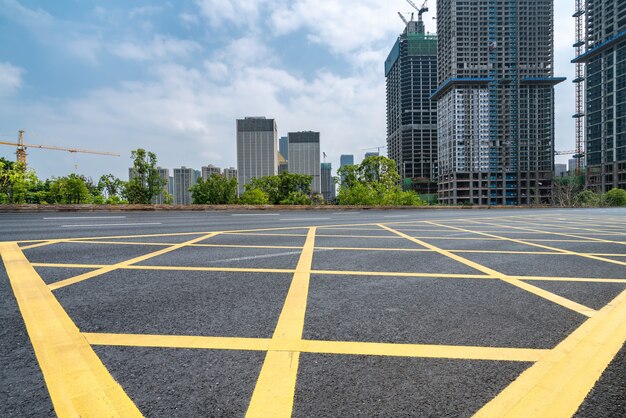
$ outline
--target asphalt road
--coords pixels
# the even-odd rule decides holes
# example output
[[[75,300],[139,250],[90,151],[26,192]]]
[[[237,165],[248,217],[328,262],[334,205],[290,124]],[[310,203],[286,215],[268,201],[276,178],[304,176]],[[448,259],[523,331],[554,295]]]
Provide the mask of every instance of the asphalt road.
[[[147,416],[268,416],[268,410],[281,416],[444,416],[501,415],[498,405],[557,405],[556,412],[585,417],[626,416],[626,332],[626,209],[512,209],[508,210],[474,210],[251,212],[148,212],[0,214],[0,251],[6,263],[0,275],[2,361],[0,365],[0,417],[53,416],[66,410],[62,402],[66,395],[77,409],[96,417],[122,404]],[[112,376],[115,381],[104,406],[90,400]],[[562,400],[558,395],[580,392],[583,398]]]

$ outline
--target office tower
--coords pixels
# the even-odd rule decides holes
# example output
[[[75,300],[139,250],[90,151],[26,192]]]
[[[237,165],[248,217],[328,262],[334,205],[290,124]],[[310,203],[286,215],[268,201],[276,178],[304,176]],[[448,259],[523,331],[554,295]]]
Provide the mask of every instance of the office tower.
[[[320,132],[304,131],[306,132],[292,132],[288,133],[288,168],[290,173],[312,175],[312,193],[321,193],[320,152]]]
[[[341,168],[347,165],[354,165],[354,156],[351,154],[347,154],[349,155],[342,154],[340,157],[340,168]]]
[[[171,177],[169,175],[169,169],[165,168],[158,167],[156,168],[161,179],[165,180],[165,184],[161,192],[152,197],[150,204],[165,204],[165,193],[166,191],[171,194],[169,191],[171,186],[170,181]],[[134,178],[134,170],[131,166],[128,171],[129,175],[129,182]]]
[[[567,173],[567,165],[565,164],[561,164],[555,163],[555,176],[558,177],[564,177]]]
[[[418,21],[408,21],[402,34],[398,37],[385,62],[387,121],[387,141],[388,157],[395,161],[402,181],[412,185],[419,192],[425,192],[436,189],[437,175],[437,104],[429,98],[437,88],[437,35],[426,34],[420,12]]]
[[[229,168],[224,168],[223,171],[223,175],[228,179],[237,178],[237,169],[233,168],[235,167],[231,167]]]
[[[438,126],[438,198],[441,203],[450,204],[467,203],[471,204],[508,205],[550,202],[554,167],[554,86],[565,79],[553,77],[553,0],[477,0],[469,2],[450,0],[439,0],[437,4],[438,62],[438,88],[432,96],[437,102]]]
[[[199,171],[189,168],[184,167],[178,168],[174,168],[173,172],[174,176],[174,204],[183,205],[188,205],[192,204],[192,199],[191,192],[188,190],[194,185],[195,185],[199,176]]]
[[[169,176],[168,181],[168,192],[172,197],[173,200],[174,192],[174,180],[173,176]]]
[[[374,156],[379,156],[379,152],[367,152],[366,154],[365,152],[364,158],[366,158]]]
[[[284,136],[279,138],[279,151],[283,156],[286,160],[288,157],[288,145],[289,145],[287,136]]]
[[[258,178],[266,176],[277,175],[278,166],[277,155],[277,127],[274,119],[267,119],[264,117],[247,117],[243,119],[238,119],[236,123],[237,131],[237,158],[238,190],[241,195],[244,191],[244,186],[249,183],[252,178]]]
[[[321,163],[321,192],[326,202],[333,202],[335,199],[335,185],[334,180],[332,176],[332,163]]]
[[[578,38],[575,47],[584,47],[584,51],[572,61],[578,64],[585,64],[585,92],[584,115],[586,128],[585,135],[586,184],[592,191],[603,193],[615,187],[626,189],[626,2],[611,0],[579,0],[574,16],[586,22],[584,38]]]

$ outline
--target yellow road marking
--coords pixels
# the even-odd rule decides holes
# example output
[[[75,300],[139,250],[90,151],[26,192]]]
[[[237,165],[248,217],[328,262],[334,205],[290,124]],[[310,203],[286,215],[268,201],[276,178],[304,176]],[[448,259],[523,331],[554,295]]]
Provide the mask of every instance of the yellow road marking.
[[[132,334],[88,333],[81,333],[91,345],[125,346],[142,347],[178,348],[201,349],[248,350],[265,351],[269,350],[270,339],[256,338],[220,337],[194,336],[166,335]]]
[[[485,275],[430,273],[400,272],[390,272],[382,271],[378,272],[366,271],[330,270],[311,270],[310,274],[325,275],[379,276],[403,277],[443,278],[462,279],[479,279],[496,280],[496,277]],[[290,269],[256,268],[202,267],[168,266],[134,266],[119,267],[120,269],[133,270],[195,271],[226,272],[259,273],[276,273],[293,274],[296,270]],[[605,283],[626,283],[626,279],[596,278],[562,277],[542,276],[508,276],[513,279],[528,281],[551,281],[574,282]],[[101,268],[106,266],[101,265],[77,264],[35,263],[30,263],[34,267],[67,268]]]
[[[271,349],[278,351],[346,355],[366,355],[392,357],[434,358],[503,361],[536,362],[543,358],[550,350],[542,349],[443,345],[338,341],[304,340],[272,340],[264,338],[248,338],[160,335],[91,333],[82,333],[91,345],[203,349],[267,351]]]
[[[382,225],[380,226],[418,244],[422,245],[463,264],[498,279],[557,304],[579,313],[588,317],[592,316],[597,311],[593,309],[530,284],[511,277],[490,268],[477,263],[423,241],[414,238],[401,232]]]
[[[497,238],[508,241],[553,251],[560,252],[566,254],[574,255],[590,259],[626,266],[626,262],[599,257],[591,255],[587,253],[579,253],[572,251],[555,247],[553,247],[535,243],[530,240],[523,240],[511,238],[504,237],[500,237],[495,235],[486,233],[467,230],[467,229],[449,226],[449,228],[456,230],[468,232],[472,232],[479,235],[488,237],[493,238]],[[444,226],[436,223],[431,224],[442,226]],[[513,228],[518,228],[516,227],[510,227]],[[536,232],[541,232],[539,231],[533,231]]]
[[[219,234],[219,232],[215,232],[181,243],[162,249],[128,260],[112,265],[108,266],[70,278],[53,283],[49,285],[50,290],[54,290],[105,274],[123,267],[127,267],[133,264],[158,256],[162,255],[181,248],[189,244],[193,244],[200,241],[207,239]]]
[[[587,228],[583,228],[567,226],[564,227],[556,225],[552,227],[563,229],[572,229],[585,231],[592,232],[600,232],[600,234],[591,234],[594,235],[611,235],[624,236],[624,233],[615,232],[613,233],[608,233],[605,231],[595,229]],[[621,244],[626,244],[626,242],[605,240],[597,238],[589,237],[585,237],[586,239],[601,242]],[[544,233],[549,234],[559,235],[573,237],[580,237],[579,235],[560,232],[554,231],[544,231]],[[524,224],[529,225],[539,225],[533,222],[524,222]],[[526,228],[523,229],[528,229],[529,232],[534,232],[533,230]],[[512,226],[507,226],[510,228],[519,228]]]
[[[538,349],[487,347],[415,344],[378,343],[362,342],[319,341],[304,340],[300,344],[299,350],[303,352],[325,354],[363,355],[405,357],[436,358],[479,360],[512,361],[531,362],[540,361],[550,350]]]
[[[50,394],[56,413],[59,417],[92,416],[114,416],[125,417],[142,416],[136,406],[110,374],[45,284],[30,265],[19,247],[14,243],[0,243],[0,252],[20,310]]]
[[[577,410],[602,373],[626,341],[626,290],[571,334],[542,359],[528,369],[491,401],[478,411],[475,417],[571,417]]]
[[[280,343],[284,341],[297,341],[302,338],[308,293],[311,267],[313,256],[316,230],[313,226],[309,231],[280,316],[272,338],[270,349],[267,354],[251,399],[246,416],[251,417],[290,417],[292,412],[299,359],[299,352],[289,351],[280,351]]]

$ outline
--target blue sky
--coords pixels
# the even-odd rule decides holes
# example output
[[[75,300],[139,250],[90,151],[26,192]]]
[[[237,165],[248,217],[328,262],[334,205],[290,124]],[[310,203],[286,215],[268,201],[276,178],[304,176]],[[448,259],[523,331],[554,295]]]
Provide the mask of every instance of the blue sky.
[[[403,0],[291,0],[192,0],[184,1],[0,0],[0,140],[9,141],[16,138],[18,128],[26,130],[24,142],[117,152],[118,158],[30,149],[28,161],[40,177],[61,176],[74,171],[96,178],[109,172],[125,179],[132,149],[140,147],[155,151],[162,167],[195,167],[212,164],[224,167],[236,165],[235,118],[261,115],[276,118],[280,135],[299,130],[320,130],[323,150],[336,169],[341,153],[354,153],[358,162],[367,148],[385,144],[385,95],[383,62],[403,25],[395,12],[410,12],[410,6]],[[555,74],[572,80],[572,1],[557,0],[555,16]],[[569,81],[557,87],[557,149],[573,149],[573,90]],[[434,0],[425,18],[428,31],[436,32]],[[13,159],[14,148],[0,145],[0,156]]]

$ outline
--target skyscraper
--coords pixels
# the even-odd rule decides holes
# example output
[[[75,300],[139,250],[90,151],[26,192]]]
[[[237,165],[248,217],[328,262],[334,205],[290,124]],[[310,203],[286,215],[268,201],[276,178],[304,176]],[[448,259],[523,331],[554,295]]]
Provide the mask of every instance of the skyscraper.
[[[398,37],[385,62],[387,117],[387,136],[388,156],[395,161],[402,180],[408,179],[418,190],[436,188],[437,166],[437,103],[430,100],[430,96],[437,88],[437,36],[426,34],[420,12],[418,21],[408,21],[402,34]]]
[[[334,180],[332,176],[332,167],[331,163],[321,163],[321,192],[326,202],[331,202],[335,200],[335,185]]]
[[[345,155],[347,154],[342,154],[340,157],[340,168],[341,168],[347,165],[354,165],[354,156],[351,154]]]
[[[584,114],[586,125],[585,139],[586,181],[588,187],[597,192],[605,192],[615,187],[626,189],[626,2],[611,0],[585,0],[584,5],[580,1],[575,16],[585,17],[586,23],[584,39],[579,40],[585,44],[574,44],[584,46],[584,52],[572,61],[576,63],[584,63],[586,69]]]
[[[554,85],[565,79],[553,77],[553,0],[477,0],[469,2],[450,0],[439,0],[437,4],[438,58],[438,88],[431,98],[437,101],[438,119],[438,198],[441,203],[502,204],[529,204],[537,202],[550,203],[554,165]]]
[[[211,175],[216,174],[220,175],[222,174],[221,169],[220,167],[217,167],[211,164],[207,165],[209,166],[205,166],[201,167],[201,176],[203,180],[207,180]]]
[[[237,169],[233,168],[235,167],[230,167],[228,168],[224,168],[223,171],[223,175],[228,179],[237,178]]]
[[[198,171],[191,168],[183,167],[179,168],[174,168],[173,172],[174,176],[174,194],[173,198],[174,204],[183,205],[188,205],[192,204],[192,196],[189,190],[193,185],[195,185],[199,176]]]
[[[237,156],[238,190],[241,195],[244,191],[244,186],[249,183],[252,178],[257,178],[267,176],[276,175],[278,166],[277,159],[277,127],[274,119],[267,119],[264,117],[245,117],[247,118],[237,120]]]
[[[290,173],[312,175],[312,193],[321,193],[320,152],[320,132],[304,131],[306,132],[292,132],[288,133],[289,144],[288,149],[289,154],[288,159],[288,169]]]
[[[366,158],[374,156],[378,156],[380,155],[379,152],[367,152],[364,154],[364,158]]]

